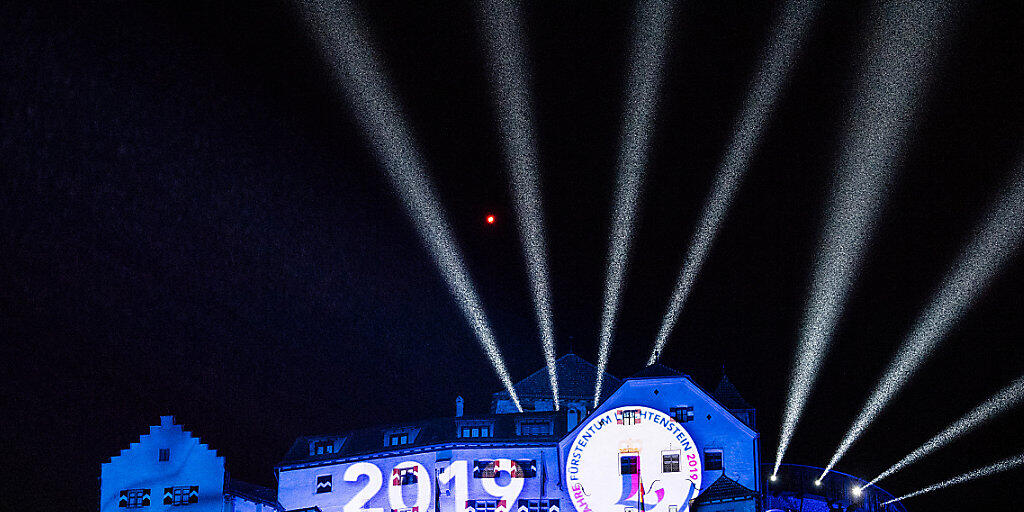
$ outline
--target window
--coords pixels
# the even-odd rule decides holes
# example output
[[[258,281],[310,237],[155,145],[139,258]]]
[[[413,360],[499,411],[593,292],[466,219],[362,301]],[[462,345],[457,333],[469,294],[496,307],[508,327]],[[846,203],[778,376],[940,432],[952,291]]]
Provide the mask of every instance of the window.
[[[463,426],[461,429],[461,433],[460,437],[464,438],[491,437],[491,429],[489,425],[479,425],[477,426]]]
[[[469,500],[467,504],[471,506],[478,512],[494,512],[497,507],[497,500]]]
[[[546,421],[531,421],[529,422],[524,422],[520,423],[520,435],[527,436],[540,436],[551,435],[551,423]]]
[[[499,473],[503,471],[507,471],[515,478],[536,478],[537,468],[536,460],[525,460],[513,460],[510,468],[503,467],[497,468],[494,460],[474,460],[473,478],[496,478]]]
[[[415,471],[416,467],[411,467],[409,468],[393,469],[394,475],[400,481],[400,485],[404,485],[415,484],[418,482],[417,476]]]
[[[332,491],[332,475],[321,475],[316,477],[316,482],[315,493],[318,494],[324,493],[328,493]]]
[[[159,461],[164,462],[169,461],[169,451],[171,451],[167,448],[163,448],[159,449]]]
[[[387,446],[397,446],[402,445],[409,444],[409,433],[405,432],[399,433],[393,433],[389,435],[388,442]]]
[[[314,442],[314,454],[317,455],[331,454],[334,453],[334,445],[333,440],[322,440]]]
[[[723,469],[723,452],[720,450],[706,450],[704,453],[704,470],[708,471],[721,470]]]
[[[616,412],[616,416],[617,424],[628,425],[633,425],[641,423],[640,415],[640,411],[635,409],[629,410],[620,410]]]
[[[123,508],[138,508],[148,506],[150,505],[150,489],[130,489],[120,491],[118,507]]]
[[[662,451],[663,463],[663,473],[676,473],[680,471],[680,451],[677,450],[673,451]]]
[[[693,406],[684,405],[680,407],[674,407],[670,408],[670,414],[677,422],[682,423],[688,422],[693,420],[694,416],[693,410]]]
[[[637,474],[638,472],[638,455],[634,454],[632,455],[620,455],[620,475]]]
[[[198,503],[198,486],[177,486],[164,488],[164,492],[163,505],[181,506]]]
[[[556,512],[560,510],[559,499],[520,499],[518,502],[518,511],[539,512]]]

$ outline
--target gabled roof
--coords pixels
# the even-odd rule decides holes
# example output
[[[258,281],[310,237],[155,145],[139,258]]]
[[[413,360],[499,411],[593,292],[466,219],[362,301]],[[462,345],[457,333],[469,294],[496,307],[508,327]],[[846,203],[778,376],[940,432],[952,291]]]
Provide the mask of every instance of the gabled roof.
[[[253,484],[238,480],[233,478],[229,478],[224,492],[241,497],[253,502],[268,504],[280,510],[281,508],[277,502],[277,494],[276,490]]]
[[[683,376],[683,373],[659,363],[655,363],[642,369],[630,377],[631,378],[671,377]]]
[[[696,504],[705,504],[717,502],[738,500],[751,497],[756,497],[756,493],[735,481],[729,478],[723,474],[709,487],[700,493],[694,502]]]
[[[497,444],[536,442],[547,443],[556,443],[566,434],[566,415],[555,411],[544,411],[509,414],[495,414],[441,418],[409,422],[405,424],[365,428],[341,433],[298,437],[277,467],[325,463],[335,460],[378,453],[403,451],[425,446],[434,446],[448,443]],[[523,436],[516,434],[516,422],[532,420],[552,421],[552,435],[542,436],[533,435]],[[493,425],[492,437],[484,438],[458,438],[457,433],[461,424],[478,424],[484,421]],[[337,440],[344,439],[335,453],[310,455],[310,443],[328,439]],[[409,444],[394,446],[384,446],[385,437],[389,432],[411,430],[417,432]]]
[[[593,364],[573,353],[569,353],[556,360],[555,368],[559,386],[560,399],[593,399],[596,382],[597,367]],[[520,397],[550,398],[552,394],[547,367],[544,367],[518,382],[513,386]],[[604,371],[604,377],[602,385],[601,397],[609,396],[621,385],[622,380]],[[506,390],[494,394],[494,398],[509,398]]]
[[[735,386],[729,380],[726,374],[723,372],[722,378],[714,391],[713,396],[718,402],[728,409],[732,410],[747,409],[753,409],[754,407],[744,400]]]

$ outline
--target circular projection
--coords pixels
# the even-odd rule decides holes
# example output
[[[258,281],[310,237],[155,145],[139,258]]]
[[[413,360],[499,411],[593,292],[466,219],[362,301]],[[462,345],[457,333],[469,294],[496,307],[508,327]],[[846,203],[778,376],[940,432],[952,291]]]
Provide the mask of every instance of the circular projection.
[[[690,501],[697,496],[701,484],[702,468],[700,455],[694,442],[687,431],[675,420],[663,412],[642,406],[627,406],[610,410],[594,418],[579,430],[568,451],[566,462],[566,484],[577,512],[686,512]]]

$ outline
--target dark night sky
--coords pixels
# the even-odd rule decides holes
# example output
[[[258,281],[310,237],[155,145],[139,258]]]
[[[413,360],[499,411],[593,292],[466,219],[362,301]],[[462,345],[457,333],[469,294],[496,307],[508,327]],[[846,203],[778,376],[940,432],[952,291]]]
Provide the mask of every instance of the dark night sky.
[[[298,435],[450,414],[457,393],[480,411],[500,385],[441,279],[289,4],[175,1],[53,5],[3,3],[0,21],[0,133],[0,347],[5,477],[25,502],[70,509],[96,509],[99,465],[170,413],[226,456],[233,476],[272,486],[272,468]],[[824,465],[905,333],[1015,164],[1024,131],[1024,17],[1015,2],[969,2],[947,46],[875,239],[786,462]],[[872,10],[846,2],[827,3],[662,360],[711,387],[724,364],[745,398],[759,408],[763,461],[773,461],[795,341],[859,50]],[[360,1],[383,59],[415,131],[515,380],[544,365],[513,218],[472,3]],[[534,85],[558,347],[595,360],[631,12],[630,3],[528,2],[524,11]],[[676,19],[635,246],[609,371],[629,375],[645,362],[685,249],[778,4],[743,1],[685,2]],[[1018,255],[963,319],[922,371],[836,469],[870,478],[1023,372],[1024,259]],[[901,494],[1024,450],[1019,409],[886,481],[883,488]],[[981,509],[1022,503],[1024,469],[907,502],[913,510]],[[487,211],[499,216],[494,227],[482,222]]]

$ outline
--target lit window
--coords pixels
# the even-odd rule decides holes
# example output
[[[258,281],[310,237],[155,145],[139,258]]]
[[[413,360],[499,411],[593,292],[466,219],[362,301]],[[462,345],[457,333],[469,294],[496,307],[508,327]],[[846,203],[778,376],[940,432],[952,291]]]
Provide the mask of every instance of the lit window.
[[[394,433],[389,435],[388,442],[388,446],[397,446],[402,445],[409,444],[409,434],[405,432],[400,433]]]
[[[177,486],[164,488],[164,497],[163,501],[164,505],[183,506],[191,504],[198,503],[198,486]]]
[[[164,462],[169,461],[169,449],[167,448],[163,448],[159,450],[159,461]]]
[[[629,410],[622,410],[616,411],[616,418],[617,424],[626,425],[633,425],[641,423],[640,411],[635,409],[631,409]]]
[[[723,452],[720,450],[708,450],[704,452],[704,470],[708,471],[721,470],[723,469]]]
[[[512,460],[510,468],[497,468],[494,460],[474,460],[473,478],[496,478],[501,471],[508,471],[515,478],[536,478],[537,466],[536,460],[527,459],[521,460]]]
[[[138,508],[148,506],[150,505],[150,489],[130,489],[120,491],[118,507],[123,508]]]
[[[520,434],[524,436],[542,436],[551,435],[551,423],[544,421],[532,421],[530,422],[524,422],[520,424]]]
[[[694,416],[693,410],[693,406],[688,406],[684,405],[680,407],[674,407],[670,408],[670,414],[677,422],[682,423],[688,422],[693,420]]]
[[[637,474],[638,472],[638,455],[620,455],[620,475]]]
[[[494,512],[497,507],[497,500],[470,500],[469,503],[477,512]]]
[[[316,441],[314,444],[314,454],[319,455],[330,454],[334,453],[334,444],[332,440],[323,440],[321,441]]]
[[[315,493],[318,494],[324,493],[328,493],[332,491],[332,475],[321,475],[316,477],[316,482]]]
[[[413,468],[409,468],[395,469],[394,471],[401,485],[416,484],[418,481],[414,466]]]
[[[676,450],[676,451],[662,451],[663,461],[663,473],[675,473],[680,471],[680,451]]]
[[[518,502],[518,511],[528,510],[530,512],[549,512],[553,509],[557,511],[560,510],[559,499],[520,499]]]

